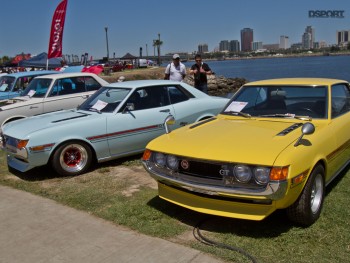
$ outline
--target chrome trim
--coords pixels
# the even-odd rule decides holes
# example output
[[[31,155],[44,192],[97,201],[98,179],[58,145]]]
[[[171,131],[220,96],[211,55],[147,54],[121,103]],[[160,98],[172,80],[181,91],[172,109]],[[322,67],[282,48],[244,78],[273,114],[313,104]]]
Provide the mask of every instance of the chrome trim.
[[[147,172],[157,181],[162,182],[168,185],[172,185],[176,187],[185,189],[193,192],[202,193],[215,196],[220,196],[235,195],[234,197],[242,196],[242,198],[246,199],[263,198],[274,200],[278,200],[282,198],[285,194],[289,183],[285,180],[281,181],[271,181],[267,184],[265,188],[255,189],[250,189],[239,187],[234,188],[233,186],[228,187],[222,186],[215,186],[208,184],[203,184],[204,180],[202,179],[195,182],[195,181],[190,182],[182,179],[187,177],[187,175],[176,173],[179,176],[171,176],[160,170],[166,170],[166,168],[160,169],[154,166],[152,162],[143,160],[142,163]],[[167,173],[172,173],[169,169]],[[172,175],[176,175],[173,172]]]
[[[6,147],[4,148],[7,153],[15,157],[23,160],[27,160],[28,158],[28,152],[26,148],[25,147],[20,149],[16,148],[15,147],[10,145],[6,145]]]
[[[28,151],[25,146],[19,149],[16,147],[18,139],[8,136],[3,135],[5,134],[1,134],[2,140],[1,139],[2,148],[6,153],[15,157],[23,160],[27,160],[28,158]]]

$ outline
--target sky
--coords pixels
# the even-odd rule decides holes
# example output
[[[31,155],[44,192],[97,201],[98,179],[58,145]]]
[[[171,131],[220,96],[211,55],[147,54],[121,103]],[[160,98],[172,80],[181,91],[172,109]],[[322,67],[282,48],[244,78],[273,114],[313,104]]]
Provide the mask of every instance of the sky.
[[[301,42],[301,38],[307,26],[312,26],[315,30],[315,41],[325,41],[329,44],[336,44],[336,30],[350,30],[350,0],[344,0],[244,0],[211,0],[194,1],[182,0],[173,1],[167,0],[130,0],[126,1],[116,0],[68,0],[66,17],[63,38],[63,54],[80,56],[86,52],[95,59],[100,59],[107,56],[107,45],[105,28],[107,27],[109,57],[122,57],[128,52],[138,57],[142,46],[143,56],[154,56],[153,40],[158,38],[158,33],[163,43],[160,54],[197,51],[199,44],[208,44],[209,52],[218,47],[221,40],[240,40],[240,30],[244,28],[252,28],[254,32],[254,41],[261,41],[265,44],[277,44],[281,35],[289,36],[289,44]],[[48,51],[48,46],[52,16],[57,6],[62,0],[2,0],[1,4],[0,47],[0,57],[6,56],[13,57],[18,54],[27,53],[34,55]],[[344,18],[309,18],[309,10],[339,10],[344,11]]]

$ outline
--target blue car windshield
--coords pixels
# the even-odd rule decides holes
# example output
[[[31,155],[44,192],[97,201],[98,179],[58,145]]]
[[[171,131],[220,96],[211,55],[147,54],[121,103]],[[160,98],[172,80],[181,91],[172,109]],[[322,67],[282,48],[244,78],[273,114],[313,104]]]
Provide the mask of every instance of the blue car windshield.
[[[123,101],[130,91],[130,89],[122,88],[118,88],[102,87],[95,93],[91,96],[82,104],[78,107],[78,110],[94,111],[103,112],[113,112],[122,101]]]
[[[46,78],[36,78],[32,80],[27,87],[23,92],[23,93],[20,95],[25,96],[40,98],[44,97],[48,90],[52,81],[52,79]]]
[[[225,114],[234,114],[242,116],[276,117],[283,117],[306,116],[312,118],[325,118],[328,116],[327,111],[328,108],[327,103],[328,99],[327,86],[277,86],[246,86],[236,93],[222,113]]]

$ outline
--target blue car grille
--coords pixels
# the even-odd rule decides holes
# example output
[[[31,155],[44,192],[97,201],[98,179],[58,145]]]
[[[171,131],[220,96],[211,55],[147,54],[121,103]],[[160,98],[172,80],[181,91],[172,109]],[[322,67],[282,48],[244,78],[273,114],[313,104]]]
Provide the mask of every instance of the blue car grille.
[[[4,146],[10,146],[17,147],[18,140],[15,138],[8,136],[4,135],[3,138]]]

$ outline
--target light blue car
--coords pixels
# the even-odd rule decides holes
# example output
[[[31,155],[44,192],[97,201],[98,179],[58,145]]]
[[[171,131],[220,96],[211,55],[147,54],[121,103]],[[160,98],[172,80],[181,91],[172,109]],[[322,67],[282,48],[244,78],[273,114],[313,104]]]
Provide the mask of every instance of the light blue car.
[[[61,72],[55,71],[44,70],[40,71],[35,71],[21,72],[3,75],[4,76],[0,76],[0,100],[10,99],[21,95],[21,93],[27,86],[31,80],[37,76],[39,76],[51,74],[60,73]]]
[[[212,97],[184,83],[165,80],[144,80],[113,83],[101,88],[76,109],[66,110],[43,114],[8,123],[3,126],[2,132],[4,147],[8,155],[7,161],[9,166],[14,169],[23,172],[27,171],[35,167],[51,164],[59,175],[76,175],[86,172],[89,168],[91,163],[106,161],[143,152],[147,143],[156,137],[165,133],[165,120],[171,116],[175,117],[176,122],[172,129],[177,128],[195,122],[207,119],[218,114],[228,102],[228,98]]]

